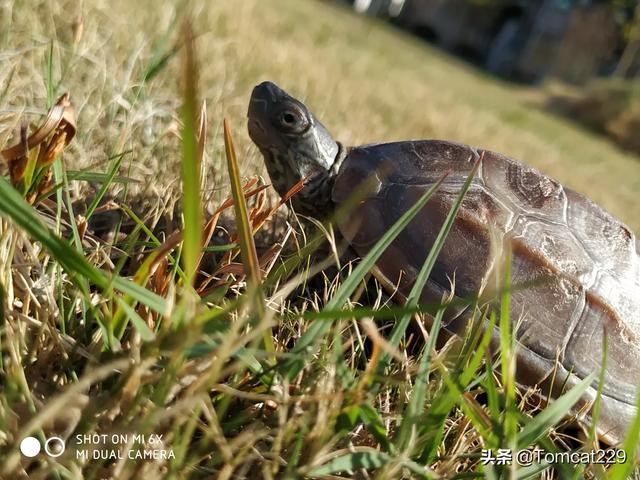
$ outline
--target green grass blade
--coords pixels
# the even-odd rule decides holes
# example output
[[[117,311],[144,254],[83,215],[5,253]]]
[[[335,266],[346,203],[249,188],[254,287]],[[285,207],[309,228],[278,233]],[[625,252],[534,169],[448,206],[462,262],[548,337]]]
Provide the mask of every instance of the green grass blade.
[[[234,208],[238,233],[238,238],[244,267],[247,278],[254,286],[259,285],[261,278],[259,264],[254,241],[252,228],[249,218],[245,199],[242,187],[236,154],[228,123],[225,118],[224,123],[224,135],[226,156],[232,194],[234,202]]]
[[[570,463],[559,462],[552,464],[560,480],[561,479],[580,479],[585,476],[581,474],[584,469],[584,465],[575,465]],[[542,436],[537,442],[538,446],[547,452],[554,453],[559,453],[561,452],[553,441],[547,436]],[[549,464],[542,462],[548,468]],[[595,478],[599,478],[596,474]]]
[[[252,300],[253,309],[258,319],[263,319],[265,315],[264,302],[261,286],[262,277],[253,235],[253,228],[249,218],[246,201],[242,187],[240,174],[235,150],[228,121],[224,119],[223,124],[225,149],[234,207],[241,256],[245,274],[247,278],[247,294]],[[262,336],[264,348],[269,352],[275,351],[271,329],[266,327]]]
[[[463,185],[455,202],[450,210],[418,275],[410,293],[407,299],[407,306],[410,308],[415,307],[419,302],[420,296],[429,277],[436,260],[444,244],[465,196],[480,165],[482,157],[474,164]],[[401,319],[393,328],[389,341],[391,345],[397,346],[405,332],[411,318],[411,315],[405,315]],[[385,364],[383,359],[381,365]]]
[[[23,188],[23,192],[25,195],[31,191],[36,187],[34,180],[35,173],[39,150],[45,147],[39,145],[28,152],[27,161],[23,176],[22,182]]]
[[[429,409],[427,413],[420,421],[420,437],[418,441],[417,449],[421,450],[419,457],[420,462],[426,464],[431,464],[438,453],[438,448],[441,444],[444,433],[445,422],[451,412],[457,403],[459,397],[456,391],[451,389],[445,382],[434,395]]]
[[[108,290],[112,284],[117,289],[127,294],[161,314],[166,314],[167,310],[166,301],[161,297],[117,275],[111,280],[101,271],[90,264],[87,259],[65,241],[46,228],[39,218],[37,213],[18,193],[5,178],[0,178],[0,211],[28,233],[32,237],[43,245],[66,271],[77,286],[86,294],[84,290],[84,281],[78,281],[85,278],[102,290]]]
[[[67,177],[62,164],[62,157],[58,156],[55,161],[53,168],[55,173],[55,177],[62,179],[63,189],[58,192],[59,194],[63,194],[67,210],[69,213],[69,223],[71,227],[72,236],[75,247],[79,254],[84,257],[84,251],[73,208],[73,204],[69,190],[69,185]],[[82,322],[86,324],[88,315],[87,312],[91,307],[91,303],[85,298],[81,298],[81,314]],[[89,289],[88,280],[79,276],[78,281],[84,283],[82,290],[87,292]]]
[[[359,410],[359,417],[362,422],[369,431],[386,451],[391,454],[395,453],[393,446],[389,439],[382,419],[379,412],[369,404],[361,404]]]
[[[445,382],[448,387],[456,396],[456,400],[464,412],[476,429],[489,445],[497,444],[497,439],[494,431],[489,427],[480,413],[474,406],[469,399],[465,397],[464,392],[444,367],[440,365],[440,371]]]
[[[448,174],[444,174],[409,210],[407,210],[374,246],[368,254],[364,257],[353,271],[345,280],[325,307],[325,311],[339,311],[361,281],[378,259],[391,243],[426,204],[442,183]],[[330,327],[330,322],[314,322],[298,340],[293,350],[294,353],[300,353],[304,351],[325,334]],[[297,361],[289,367],[288,378],[293,379],[302,369],[304,365],[301,361]]]
[[[54,51],[53,46],[53,40],[50,40],[46,60],[46,68],[45,81],[47,92],[47,105],[50,109],[53,105],[55,100],[54,82],[53,75],[53,55]]]
[[[593,382],[596,377],[595,372],[581,381],[570,390],[550,403],[546,408],[526,424],[525,424],[517,435],[517,448],[523,449],[534,443],[543,436],[558,422],[564,418],[573,406],[581,397]]]
[[[445,310],[441,308],[436,315],[431,328],[428,342],[423,352],[420,363],[419,372],[416,378],[416,384],[400,427],[397,439],[397,445],[400,450],[404,450],[409,446],[412,428],[414,429],[426,398],[426,386],[429,381],[429,370],[431,354],[440,330],[441,323]],[[435,240],[419,273],[407,299],[407,307],[412,308],[418,305],[420,297],[438,256],[452,227],[465,195],[469,189],[479,167],[481,160],[478,160],[469,173]],[[411,319],[411,315],[407,314],[395,325],[390,337],[390,344],[394,346],[398,345]],[[380,368],[384,367],[388,356],[384,356],[380,363]]]
[[[325,464],[315,468],[305,474],[311,477],[322,477],[342,472],[353,472],[359,469],[378,469],[389,463],[392,459],[388,454],[372,449],[367,449],[364,451],[360,451],[348,453],[334,458]]]
[[[467,365],[463,370],[460,376],[460,381],[461,385],[465,386],[470,383],[477,374],[485,354],[488,350],[491,339],[491,335],[494,329],[496,320],[495,316],[490,316],[486,326],[481,323],[478,324],[478,329],[485,328],[485,330],[479,343],[474,347],[473,354]]]
[[[400,316],[404,315],[423,314],[437,312],[442,303],[422,303],[413,307],[399,306],[392,304],[387,305],[377,308],[372,307],[356,306],[349,310],[329,311],[306,311],[299,316],[307,320],[318,320],[322,321],[342,319],[363,318],[388,319],[394,319]],[[454,301],[449,305],[468,305],[473,302],[462,301],[458,302]]]
[[[183,211],[184,223],[182,257],[184,268],[186,285],[193,286],[202,246],[202,225],[203,221],[202,206],[200,195],[200,182],[201,160],[198,155],[196,132],[197,118],[197,67],[195,55],[195,46],[192,28],[188,20],[184,22],[183,29],[183,35],[185,43],[185,54],[183,80],[184,84],[183,97],[183,103],[181,112],[182,122],[182,152],[181,171],[183,191]]]
[[[267,287],[277,284],[283,279],[288,277],[290,273],[294,271],[298,266],[307,259],[317,250],[324,240],[324,236],[317,232],[304,246],[295,252],[295,254],[286,259],[279,265],[270,272],[264,282],[264,286]]]
[[[423,349],[417,374],[414,381],[414,387],[406,409],[403,416],[396,439],[397,448],[401,451],[405,450],[414,442],[412,441],[419,424],[419,417],[421,416],[427,392],[427,386],[429,382],[429,369],[431,361],[431,353],[435,347],[436,340],[440,330],[441,324],[445,309],[441,308],[434,318],[427,343]]]
[[[621,449],[626,453],[626,461],[616,463],[609,471],[607,476],[608,480],[623,480],[631,477],[633,471],[636,467],[640,468],[640,392],[636,402],[637,412],[635,418],[629,427],[623,444]]]
[[[511,330],[510,303],[510,296],[511,268],[512,258],[511,251],[507,250],[503,264],[504,268],[503,291],[501,296],[499,325],[500,345],[500,357],[501,379],[505,394],[505,399],[503,423],[504,444],[514,452],[517,445],[517,439],[519,412],[516,406],[516,386],[515,377],[516,371],[515,332]],[[516,468],[515,463],[512,468]]]
[[[503,412],[497,385],[493,375],[494,369],[497,369],[492,358],[487,356],[485,367],[486,373],[483,384],[487,397],[487,408],[493,425],[496,432],[496,436],[501,438],[503,435],[503,425],[502,420]],[[497,321],[497,315],[495,309],[492,309],[490,315],[490,320],[493,325],[495,325]],[[487,445],[491,448],[498,448],[500,447],[499,443]]]
[[[371,269],[382,254],[389,246],[392,242],[404,229],[426,204],[432,196],[438,189],[448,174],[444,175],[417,201],[415,205],[405,212],[401,217],[382,237],[365,257],[360,262],[351,275],[347,277],[338,290],[327,304],[325,310],[336,310],[341,308],[355,290],[364,277]]]
[[[148,242],[133,242],[132,246],[141,246],[155,248],[159,248],[164,245],[151,229],[145,225],[144,221],[137,216],[134,211],[126,205],[121,205],[120,207],[125,214],[136,224],[134,231],[141,230],[148,238]],[[180,266],[177,257],[169,253],[167,256],[169,263],[175,268],[174,273],[181,278],[184,279],[184,272]],[[139,279],[144,278],[138,271],[135,276]],[[144,282],[138,281],[135,283],[144,284]],[[152,252],[150,256],[154,255]],[[128,235],[131,237],[132,234]],[[165,242],[169,240],[168,238]]]
[[[446,418],[457,402],[457,395],[452,393],[445,383],[434,396],[428,412],[420,422],[421,436],[419,443],[420,452],[419,457],[421,462],[428,464],[433,461],[437,453],[437,449],[441,442],[443,437]],[[459,381],[462,388],[468,388],[469,383],[478,377],[478,370],[488,348],[491,337],[491,333],[495,324],[495,318],[490,319],[479,342],[474,341],[475,348],[469,350],[470,357],[463,360]],[[483,327],[482,323],[477,323],[478,329]]]
[[[162,258],[168,257],[171,263],[176,263],[170,258],[170,253],[176,245],[177,240],[169,241],[163,246],[157,248],[149,254],[135,272],[132,283],[134,285],[144,286],[151,274],[153,266]],[[132,317],[128,313],[128,309],[118,308],[112,317],[111,322],[111,331],[119,341],[124,334],[127,323],[127,319]],[[135,299],[130,295],[126,295],[123,301],[131,310],[133,308]],[[144,294],[144,288],[139,291],[140,294]],[[146,227],[140,222],[138,226]],[[126,288],[130,288],[129,284]]]
[[[543,461],[543,462],[522,468],[518,470],[516,478],[519,480],[522,480],[534,478],[539,478],[542,473],[550,467],[550,465]]]
[[[133,325],[140,334],[140,338],[144,341],[152,341],[155,339],[155,335],[146,323],[128,303],[123,299],[119,297],[115,297],[116,300],[121,309],[124,311],[131,320]]]
[[[120,167],[123,156],[125,154],[114,157],[111,167],[108,173],[105,177],[100,188],[86,211],[85,216],[87,220],[91,217],[110,187],[113,182]],[[78,175],[79,179],[87,176]]]
[[[595,442],[597,434],[597,425],[600,414],[602,395],[605,382],[606,370],[606,365],[608,357],[608,338],[606,330],[603,325],[603,340],[602,349],[601,366],[599,374],[596,399],[592,408],[592,415],[591,413],[592,424],[589,430],[589,443],[592,444]]]
[[[168,49],[168,44],[173,35],[179,18],[175,16],[170,23],[167,29],[159,39],[155,47],[151,58],[141,76],[140,87],[141,88],[145,85],[163,70],[171,59],[176,55],[180,48],[178,44]]]
[[[97,269],[88,263],[84,256],[74,249],[66,242],[47,229],[38,216],[36,212],[19,194],[9,183],[5,178],[0,178],[0,210],[35,239],[43,244],[72,277],[75,282],[79,284],[84,282],[78,282],[79,277],[88,279],[96,285],[103,289],[108,287],[108,282],[105,276]]]
[[[139,183],[135,179],[124,176],[116,175],[112,175],[113,169],[110,169],[109,173],[106,173],[89,171],[67,170],[67,176],[69,181],[80,181],[97,183],[109,185],[113,183],[121,184],[134,183]],[[54,188],[61,188],[57,184]]]
[[[112,284],[114,288],[128,295],[137,301],[145,305],[156,312],[162,315],[166,315],[169,313],[169,309],[166,300],[160,296],[138,284],[132,281],[116,275],[112,280]]]

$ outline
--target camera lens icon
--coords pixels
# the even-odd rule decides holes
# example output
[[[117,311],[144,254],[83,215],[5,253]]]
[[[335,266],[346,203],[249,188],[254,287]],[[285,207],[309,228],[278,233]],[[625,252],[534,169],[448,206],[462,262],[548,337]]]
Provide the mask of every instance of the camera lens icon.
[[[55,436],[50,437],[46,440],[44,448],[46,453],[51,457],[57,457],[61,456],[64,452],[66,447],[64,440],[62,438]]]
[[[44,444],[44,450],[47,455],[54,458],[62,455],[66,448],[65,442],[62,438],[55,436],[47,438]],[[40,452],[42,447],[40,442],[36,437],[30,436],[23,439],[20,444],[20,450],[23,455],[30,458],[37,456]]]

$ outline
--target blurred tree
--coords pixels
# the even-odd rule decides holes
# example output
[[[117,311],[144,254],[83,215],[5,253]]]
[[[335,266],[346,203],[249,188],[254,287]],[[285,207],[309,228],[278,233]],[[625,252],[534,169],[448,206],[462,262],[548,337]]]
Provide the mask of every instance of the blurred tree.
[[[623,28],[623,33],[626,45],[625,46],[614,73],[615,76],[625,78],[629,76],[633,67],[640,62],[640,3],[636,0],[613,0],[612,5],[622,13],[627,13]]]

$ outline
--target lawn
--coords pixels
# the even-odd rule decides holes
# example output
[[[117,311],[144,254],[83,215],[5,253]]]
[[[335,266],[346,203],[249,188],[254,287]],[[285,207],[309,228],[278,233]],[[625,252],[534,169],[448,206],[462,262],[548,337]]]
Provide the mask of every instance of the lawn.
[[[636,230],[640,230],[640,161],[605,140],[533,107],[526,90],[497,80],[381,22],[356,17],[340,3],[290,0],[268,1],[243,0],[196,3],[197,52],[201,61],[200,96],[208,102],[212,133],[207,151],[212,163],[206,179],[208,188],[221,188],[218,165],[221,149],[219,131],[223,116],[228,117],[235,131],[246,175],[265,172],[246,132],[246,109],[251,87],[268,78],[307,102],[337,139],[348,145],[420,138],[448,139],[502,152],[532,165],[597,201]],[[74,3],[64,2],[34,8],[30,4],[15,2],[11,21],[0,38],[2,51],[0,119],[6,127],[14,126],[22,109],[28,112],[42,111],[48,93],[43,80],[50,39],[53,43],[55,94],[69,91],[79,111],[80,134],[72,147],[77,153],[68,157],[74,167],[98,165],[114,152],[135,147],[135,158],[124,159],[133,177],[144,180],[151,193],[177,187],[171,175],[154,176],[158,169],[175,168],[173,149],[178,147],[174,136],[180,62],[172,60],[155,69],[160,58],[172,48],[175,37],[171,32],[177,7],[165,1],[162,8],[150,8],[148,3],[88,1],[82,12]],[[74,20],[80,20],[81,37],[79,43],[73,44]],[[13,130],[3,127],[0,142]],[[154,186],[145,180],[156,176]]]
[[[481,338],[427,354],[403,336],[395,345],[386,340],[394,323],[372,322],[384,297],[363,288],[364,270],[345,264],[342,277],[310,276],[305,255],[285,257],[286,248],[305,243],[291,217],[277,217],[292,223],[287,247],[260,258],[270,277],[259,291],[242,274],[250,246],[242,234],[236,243],[220,233],[209,279],[195,278],[200,297],[189,286],[198,261],[196,232],[204,230],[193,207],[201,204],[195,188],[183,189],[181,178],[195,179],[198,165],[189,159],[190,111],[181,108],[196,77],[186,74],[183,20],[192,11],[197,77],[197,97],[206,102],[207,130],[202,159],[202,198],[208,219],[231,193],[222,124],[228,118],[243,181],[267,172],[246,131],[246,109],[252,86],[269,78],[306,102],[338,140],[348,145],[421,138],[444,138],[498,151],[532,165],[590,197],[640,233],[640,159],[621,151],[608,141],[533,106],[531,90],[502,82],[382,22],[355,16],[340,2],[303,0],[230,0],[179,2],[104,0],[51,2],[18,0],[0,3],[0,150],[16,142],[21,122],[39,123],[54,100],[67,91],[76,109],[77,133],[53,171],[60,187],[40,209],[68,241],[61,245],[38,223],[36,213],[2,183],[3,217],[0,227],[0,293],[5,306],[0,323],[0,478],[25,478],[55,471],[54,478],[281,478],[326,477],[357,469],[362,478],[397,478],[401,475],[432,478],[515,477],[515,468],[481,466],[480,449],[538,445],[550,452],[576,447],[556,425],[563,415],[532,422],[542,406],[512,390],[505,353],[504,388],[484,364]],[[126,220],[120,232],[80,241],[77,225],[95,198],[116,203]],[[32,462],[20,456],[16,443],[27,434],[41,439],[72,434],[61,457],[41,457]],[[602,467],[546,469],[546,478],[606,477]],[[171,244],[170,227],[180,221],[175,206],[185,205],[184,245]],[[269,189],[249,199],[254,212],[267,212],[277,197]],[[172,458],[118,458],[121,452],[161,451],[172,451]],[[233,229],[233,208],[227,208],[219,223]],[[512,429],[516,425],[533,425],[524,437]],[[411,313],[386,310],[386,316],[397,320]],[[340,313],[345,304],[361,308],[357,314]],[[623,471],[611,468],[608,478],[623,478]],[[451,381],[451,368],[459,369],[461,381]],[[100,458],[99,451],[115,452],[113,458]],[[414,381],[431,371],[428,382]],[[539,475],[535,467],[518,472]]]

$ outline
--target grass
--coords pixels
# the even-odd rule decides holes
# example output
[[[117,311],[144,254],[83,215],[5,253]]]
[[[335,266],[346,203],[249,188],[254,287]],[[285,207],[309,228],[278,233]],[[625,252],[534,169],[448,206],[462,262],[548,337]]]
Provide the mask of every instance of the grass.
[[[502,327],[501,355],[492,362],[487,354],[489,337],[479,329],[438,349],[433,347],[446,304],[438,307],[426,342],[407,331],[410,318],[421,310],[416,301],[418,286],[404,308],[387,305],[374,281],[366,282],[371,264],[421,205],[408,212],[358,264],[335,265],[332,255],[324,262],[339,273],[310,274],[321,269],[312,253],[324,235],[306,237],[293,218],[276,215],[277,201],[250,178],[265,168],[243,128],[250,87],[269,78],[308,101],[325,125],[347,144],[422,137],[449,138],[501,151],[527,161],[598,200],[637,230],[640,162],[606,142],[527,105],[528,92],[501,83],[379,23],[352,16],[336,3],[290,1],[192,2],[193,24],[186,22],[185,4],[94,0],[81,5],[64,1],[1,4],[0,22],[0,150],[25,119],[38,123],[60,93],[69,91],[77,110],[77,136],[53,165],[53,190],[34,207],[5,179],[0,180],[0,293],[4,303],[0,332],[0,479],[51,474],[52,478],[351,478],[486,478],[625,478],[633,462],[607,470],[593,465],[482,466],[481,449],[540,447],[548,452],[594,446],[572,442],[560,422],[592,378],[587,379],[544,408],[514,386],[508,288],[488,321]],[[43,440],[55,433],[68,441],[61,457],[38,456],[34,462],[21,457],[16,443],[27,434]],[[110,204],[119,212],[104,238],[83,229],[100,225]],[[452,211],[419,277],[425,281],[456,210]],[[135,458],[144,451],[171,452],[170,458]],[[201,246],[214,236],[213,252],[201,255]],[[254,238],[275,238],[277,242],[254,245]]]
[[[640,153],[640,145],[635,134],[636,126],[639,120],[638,115],[640,111],[640,82],[632,80],[627,81],[617,78],[593,80],[582,86],[572,86],[550,82],[546,85],[547,97],[546,104],[559,114],[564,115],[592,130],[611,138],[621,146],[636,154]]]

